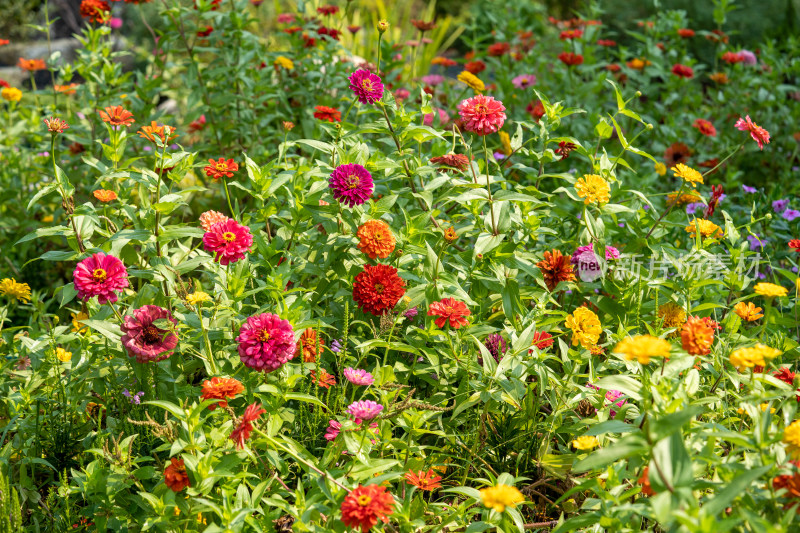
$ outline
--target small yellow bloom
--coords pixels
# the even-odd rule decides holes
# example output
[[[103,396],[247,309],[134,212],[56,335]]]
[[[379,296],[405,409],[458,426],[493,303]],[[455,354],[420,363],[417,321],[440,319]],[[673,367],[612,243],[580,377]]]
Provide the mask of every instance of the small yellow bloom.
[[[732,365],[741,371],[758,366],[766,366],[766,360],[775,358],[783,352],[779,350],[759,343],[752,347],[740,348],[732,352],[730,356],[730,361]]]
[[[381,19],[377,24],[377,30],[382,34],[387,31],[390,25],[387,20],[383,19]]]
[[[679,191],[675,191],[667,195],[667,204],[670,205],[677,203],[680,206],[685,205],[690,203],[694,203],[702,201],[702,197],[695,191],[690,191],[683,193],[679,195]]]
[[[795,460],[800,459],[800,420],[796,420],[789,425],[784,431],[783,442],[788,445],[788,452]]]
[[[458,81],[460,81],[477,92],[481,92],[485,90],[485,86],[482,80],[470,72],[464,69],[457,77]]]
[[[502,152],[507,156],[511,155],[513,151],[510,142],[510,135],[503,131],[498,132],[501,142]]]
[[[85,325],[80,323],[80,321],[85,320],[89,318],[89,314],[82,312],[78,312],[77,314],[73,313],[70,313],[72,318],[72,331],[75,332],[84,333],[88,332],[88,327]]]
[[[211,300],[211,297],[206,293],[202,291],[196,291],[186,296],[186,300],[192,305],[198,305]]]
[[[525,499],[519,490],[512,486],[502,484],[495,486],[480,490],[483,505],[488,508],[491,508],[500,513],[504,512],[506,507],[515,508],[517,503],[522,503]]]
[[[582,436],[572,441],[572,446],[579,450],[590,450],[594,448],[599,446],[599,440],[594,436]]]
[[[273,64],[277,67],[281,67],[287,70],[292,70],[294,67],[293,62],[288,58],[284,56],[277,56]]]
[[[734,306],[733,310],[740,318],[749,322],[753,322],[764,316],[761,307],[756,307],[752,302],[739,302]]]
[[[625,359],[630,360],[636,359],[640,364],[649,364],[651,357],[668,357],[671,349],[671,344],[666,340],[649,335],[640,335],[633,337],[628,337],[619,342],[613,351],[624,355]]]
[[[573,331],[572,340],[572,345],[574,346],[579,344],[586,349],[590,349],[596,345],[602,332],[602,327],[597,315],[586,307],[578,307],[572,314],[567,316],[565,322],[566,327]]]
[[[54,220],[54,216],[52,215],[46,215],[42,217],[42,222],[45,223],[52,223]]]
[[[679,163],[670,169],[674,172],[675,176],[682,178],[685,182],[689,183],[692,187],[696,187],[696,183],[703,184],[703,176],[696,170],[682,163]]]
[[[660,162],[656,162],[658,163],[655,163],[655,169],[656,173],[660,176],[664,176],[666,173],[667,169],[665,164]]]
[[[4,278],[0,283],[0,293],[7,297],[12,301],[16,301],[17,299],[31,301],[31,291],[29,285],[26,283],[19,283],[13,278]]]
[[[721,228],[709,220],[701,219],[694,219],[691,224],[685,227],[686,232],[690,233],[691,237],[694,239],[698,230],[703,237],[720,238],[723,236],[723,232]]]
[[[59,361],[64,362],[68,362],[70,361],[72,357],[72,353],[67,351],[64,349],[60,347],[58,347],[55,354]]]
[[[22,97],[22,91],[16,88],[12,87],[4,87],[0,92],[0,97],[9,102],[19,102]]]
[[[769,406],[769,404],[765,402],[765,403],[760,404],[760,409],[765,412]],[[775,408],[768,408],[770,409],[770,413],[774,413],[775,412]]]
[[[605,179],[598,175],[588,174],[577,180],[574,187],[579,197],[584,198],[584,204],[602,204],[607,203],[610,199],[610,185]]]
[[[781,286],[775,284],[763,282],[755,285],[754,290],[756,294],[768,297],[778,297],[787,296],[788,290]]]

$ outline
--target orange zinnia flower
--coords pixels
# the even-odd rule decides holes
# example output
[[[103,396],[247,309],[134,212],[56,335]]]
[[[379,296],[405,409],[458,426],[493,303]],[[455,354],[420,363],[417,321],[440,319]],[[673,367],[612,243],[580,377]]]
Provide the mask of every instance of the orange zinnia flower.
[[[93,196],[100,201],[106,203],[110,202],[117,199],[117,195],[114,191],[102,189],[93,191]]]
[[[239,168],[237,163],[235,163],[233,159],[224,160],[226,159],[221,156],[217,162],[213,159],[209,159],[210,165],[205,166],[204,170],[208,176],[216,180],[222,177],[232,177],[234,172],[238,171]]]
[[[110,17],[110,5],[104,0],[82,0],[80,7],[81,17],[89,19],[90,22],[105,23],[108,17]]]
[[[245,390],[244,386],[238,380],[231,378],[214,377],[203,382],[201,396],[203,400],[216,399],[222,400],[220,402],[210,405],[208,409],[214,410],[218,407],[227,407],[228,404],[226,398],[235,398],[237,394],[241,393]]]
[[[710,121],[703,119],[699,118],[694,121],[693,126],[695,128],[702,134],[706,136],[713,137],[717,135],[716,129]]]
[[[103,121],[113,126],[130,126],[134,121],[133,114],[125,109],[121,106],[111,106],[105,108],[105,111],[100,110],[98,113]]]
[[[156,143],[156,136],[163,144],[178,136],[172,133],[175,131],[172,127],[164,125],[159,126],[154,120],[149,126],[143,126],[139,132],[138,132],[141,137]]]
[[[164,482],[171,490],[177,493],[185,488],[190,486],[189,480],[184,463],[183,458],[170,458],[171,464],[167,466],[164,472]]]
[[[26,71],[32,72],[46,69],[47,67],[45,61],[41,59],[29,59],[19,58],[18,65],[20,68]]]
[[[79,84],[75,83],[71,83],[67,85],[59,85],[57,84],[53,86],[56,92],[68,95],[76,94],[76,90]]]
[[[440,317],[434,320],[437,327],[442,328],[447,323],[456,330],[469,324],[466,317],[470,315],[470,311],[464,303],[453,298],[445,298],[437,302],[432,303],[429,307],[428,316],[436,316]]]
[[[641,493],[647,496],[652,496],[656,493],[652,489],[649,480],[649,467],[645,467],[642,472],[641,477],[637,481],[642,487]]]
[[[764,316],[761,312],[762,311],[762,307],[757,307],[751,302],[739,302],[734,307],[734,312],[741,318],[746,321],[751,322],[755,321]]]
[[[334,376],[330,374],[324,369],[320,369],[319,374],[313,369],[310,371],[312,380],[320,387],[328,389],[331,386],[336,385],[336,381]]]
[[[714,338],[714,331],[704,319],[694,316],[690,316],[687,321],[682,325],[681,334],[682,348],[692,355],[709,355]]]
[[[553,291],[560,281],[575,281],[576,279],[570,260],[570,256],[565,256],[558,250],[553,250],[544,252],[544,259],[537,263],[537,267],[541,270],[546,284],[549,291]]]
[[[303,356],[304,362],[312,362],[316,361],[316,356],[320,354],[323,346],[325,344],[323,339],[318,337],[317,333],[314,329],[308,328],[303,333],[297,343],[297,351],[302,352]]]
[[[384,222],[380,220],[369,220],[358,228],[357,235],[360,240],[358,244],[358,248],[372,259],[388,257],[393,251],[395,247],[395,239],[388,225]]]
[[[431,469],[426,472],[420,471],[416,473],[410,469],[404,476],[408,483],[409,483],[424,491],[432,491],[441,487],[441,483],[439,483],[442,478],[443,477],[435,475],[435,471]]]

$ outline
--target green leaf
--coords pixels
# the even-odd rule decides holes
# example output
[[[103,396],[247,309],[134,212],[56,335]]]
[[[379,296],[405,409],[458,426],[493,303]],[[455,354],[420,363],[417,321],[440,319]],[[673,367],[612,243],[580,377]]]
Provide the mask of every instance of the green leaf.
[[[14,245],[18,244],[42,237],[49,236],[56,236],[72,234],[72,229],[65,226],[57,226],[45,228],[40,228],[18,240]]]
[[[323,409],[327,410],[327,407],[324,403],[314,396],[304,393],[290,392],[283,395],[286,400],[295,400],[313,404],[323,408]]]
[[[683,425],[701,413],[706,411],[705,407],[701,405],[691,405],[685,409],[662,417],[652,422],[649,426],[652,440],[657,441],[662,439],[676,432],[680,431]]]
[[[726,486],[712,498],[703,504],[700,509],[701,513],[707,516],[716,517],[726,509],[734,499],[740,497],[753,482],[771,469],[774,465],[767,465],[751,470],[747,470],[732,480],[727,482]],[[725,485],[721,483],[719,486]]]
[[[620,375],[616,376],[607,376],[600,379],[595,384],[598,388],[608,390],[617,390],[623,393],[630,398],[636,400],[641,400],[642,398],[640,393],[642,386],[640,382],[629,376]]]
[[[587,457],[577,462],[573,468],[573,473],[579,473],[604,467],[618,460],[637,454],[642,454],[646,452],[647,448],[647,444],[643,437],[639,435],[630,435],[592,453]]]
[[[91,329],[96,331],[114,343],[119,343],[122,333],[119,326],[111,322],[91,319],[86,319],[84,320],[80,321]]]

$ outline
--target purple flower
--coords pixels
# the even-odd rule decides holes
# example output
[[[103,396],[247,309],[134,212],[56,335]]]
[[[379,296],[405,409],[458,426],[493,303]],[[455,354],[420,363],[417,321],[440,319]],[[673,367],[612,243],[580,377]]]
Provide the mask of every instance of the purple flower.
[[[753,52],[743,49],[738,52],[739,56],[744,58],[744,64],[752,66],[757,65],[758,61],[756,56]]]
[[[334,339],[331,343],[330,347],[331,351],[335,353],[339,353],[340,352],[342,348],[340,339]]]
[[[790,221],[794,220],[796,218],[800,217],[800,211],[792,209],[787,209],[782,213],[782,217],[787,220]]]
[[[761,234],[757,234],[753,235],[748,235],[747,238],[750,244],[750,250],[753,251],[764,248],[767,242],[766,238],[762,240],[759,238]]]
[[[746,185],[742,185],[742,188],[746,194],[747,193],[753,194],[757,192],[757,190],[755,187],[751,187]]]
[[[431,74],[422,77],[421,80],[425,85],[436,86],[444,82],[444,77],[441,75],[435,74]]]
[[[787,209],[789,203],[789,199],[781,199],[772,202],[772,205],[774,212],[779,213]]]
[[[350,84],[350,88],[354,93],[360,102],[364,104],[373,104],[383,97],[384,86],[379,76],[370,72],[365,69],[360,69],[352,73],[349,78]]]
[[[139,405],[141,401],[141,397],[144,395],[144,391],[140,391],[132,395],[127,389],[124,389],[122,393],[125,397],[129,398],[130,403],[134,404]]]
[[[365,420],[370,420],[378,416],[383,411],[383,406],[371,400],[364,400],[362,401],[357,401],[348,406],[347,413],[355,418]]]
[[[507,344],[504,338],[499,334],[491,334],[485,338],[484,344],[487,349],[495,359],[498,362],[507,349]]]
[[[697,209],[701,209],[705,207],[705,204],[701,202],[694,202],[686,205],[686,213],[690,215],[694,215]]]
[[[355,206],[364,204],[370,197],[374,189],[374,183],[371,175],[363,166],[356,164],[344,164],[337,167],[331,175],[329,182],[329,186],[335,199],[351,208]]]
[[[355,369],[351,367],[347,367],[343,372],[346,379],[351,383],[357,386],[370,386],[374,381],[374,377],[368,371],[361,369]]]
[[[524,74],[516,77],[512,79],[512,84],[516,87],[520,89],[524,89],[529,87],[535,84],[537,80],[536,76],[532,74]]]
[[[410,308],[404,312],[404,316],[410,320],[412,320],[417,316],[418,312],[418,310],[416,306],[411,308]]]
[[[505,158],[506,157],[504,153],[500,152],[494,152],[493,154],[495,159],[497,160],[501,160]]]

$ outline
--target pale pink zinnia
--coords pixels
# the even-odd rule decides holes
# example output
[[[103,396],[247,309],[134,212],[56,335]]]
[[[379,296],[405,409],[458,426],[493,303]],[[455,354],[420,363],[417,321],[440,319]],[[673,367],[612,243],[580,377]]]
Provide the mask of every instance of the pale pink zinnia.
[[[759,148],[763,150],[763,144],[769,144],[770,140],[770,135],[767,130],[759,126],[750,119],[749,114],[743,120],[741,116],[734,126],[741,131],[749,131],[752,138],[758,143]]]
[[[115,302],[119,299],[117,293],[129,286],[127,271],[122,262],[118,258],[99,252],[78,263],[73,273],[74,284],[79,299],[86,300],[98,295],[98,303],[103,304],[110,302]]]
[[[229,217],[217,211],[210,210],[205,212],[200,215],[199,219],[201,226],[204,231],[209,231],[214,224],[227,221]]]
[[[355,418],[365,420],[370,420],[378,416],[383,411],[383,406],[371,400],[355,401],[347,407],[347,413]]]
[[[166,319],[174,324],[178,323],[168,310],[154,305],[146,305],[133,311],[133,316],[125,316],[121,329],[124,334],[121,338],[121,342],[130,357],[135,357],[138,363],[156,362],[168,358],[178,343],[178,338],[172,331],[155,326],[154,322],[160,319]]]
[[[343,372],[346,379],[351,383],[357,386],[370,386],[374,381],[374,377],[368,371],[361,369],[356,369],[348,367]]]
[[[238,351],[243,364],[248,367],[269,373],[279,368],[294,357],[297,345],[291,324],[272,313],[263,313],[259,315],[249,317],[246,322],[240,329],[239,335],[236,339],[239,344]]]
[[[245,257],[245,252],[249,252],[253,242],[253,237],[250,233],[249,227],[241,225],[233,219],[215,224],[207,231],[203,237],[204,249],[214,254],[214,259],[222,265],[226,265],[237,262]]]
[[[458,106],[460,116],[465,130],[482,136],[497,132],[503,125],[506,117],[504,104],[490,96],[479,95],[463,100]]]

